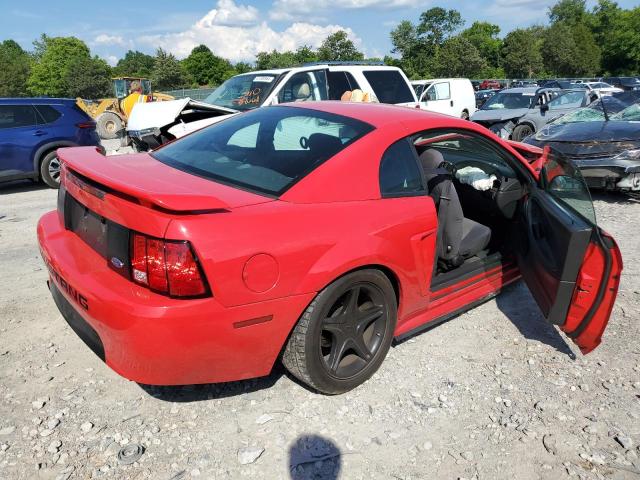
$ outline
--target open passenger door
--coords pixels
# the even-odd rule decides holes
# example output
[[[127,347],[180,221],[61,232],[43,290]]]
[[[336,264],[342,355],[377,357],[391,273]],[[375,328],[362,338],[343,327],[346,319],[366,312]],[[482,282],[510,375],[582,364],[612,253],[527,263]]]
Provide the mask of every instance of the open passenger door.
[[[522,275],[532,294],[548,321],[559,326],[579,347],[586,354],[598,346],[609,319],[617,293],[622,267],[621,254],[613,238],[597,226],[591,197],[580,172],[570,161],[554,150],[550,150],[540,173],[539,185],[532,187],[530,194],[524,198],[515,235],[515,250]]]

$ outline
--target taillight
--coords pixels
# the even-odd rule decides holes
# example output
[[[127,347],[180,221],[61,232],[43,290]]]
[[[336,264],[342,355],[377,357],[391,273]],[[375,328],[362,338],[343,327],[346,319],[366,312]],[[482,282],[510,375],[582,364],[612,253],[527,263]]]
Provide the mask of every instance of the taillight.
[[[94,128],[96,127],[96,123],[92,121],[89,121],[85,122],[81,122],[76,124],[76,127],[82,129],[87,129]]]
[[[165,240],[149,237],[140,233],[132,232],[130,245],[131,253],[131,277],[135,282],[161,294],[178,297],[193,297],[204,296],[208,294],[208,289],[200,268],[189,242]]]

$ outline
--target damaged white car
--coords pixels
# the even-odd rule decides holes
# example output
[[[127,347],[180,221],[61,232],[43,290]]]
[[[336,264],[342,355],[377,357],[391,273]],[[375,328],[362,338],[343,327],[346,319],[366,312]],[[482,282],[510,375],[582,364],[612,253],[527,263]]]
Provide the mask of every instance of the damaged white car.
[[[146,151],[189,133],[222,120],[231,115],[263,106],[291,102],[327,100],[340,100],[345,91],[362,90],[372,101],[415,107],[419,104],[407,76],[397,67],[364,63],[341,63],[337,62],[282,69],[266,70],[237,75],[227,80],[202,101],[195,101],[188,98],[179,100],[154,103],[140,103],[134,107],[127,124],[127,135],[138,150]]]

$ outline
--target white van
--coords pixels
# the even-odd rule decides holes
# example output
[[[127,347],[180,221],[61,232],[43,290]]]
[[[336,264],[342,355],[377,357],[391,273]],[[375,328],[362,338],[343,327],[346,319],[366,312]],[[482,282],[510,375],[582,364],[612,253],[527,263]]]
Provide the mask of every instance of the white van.
[[[345,91],[359,89],[369,94],[373,101],[415,108],[418,104],[413,88],[403,71],[397,67],[367,63],[331,62],[290,68],[256,71],[234,76],[226,81],[202,101],[195,101],[188,98],[172,101],[141,103],[135,105],[128,119],[127,134],[139,151],[154,148],[168,141],[222,120],[230,115],[264,106],[292,102],[328,100],[340,100]]]
[[[476,110],[475,92],[469,79],[459,78],[445,78],[441,79],[418,80],[411,83],[419,100],[420,108],[430,111],[465,119],[469,119]]]

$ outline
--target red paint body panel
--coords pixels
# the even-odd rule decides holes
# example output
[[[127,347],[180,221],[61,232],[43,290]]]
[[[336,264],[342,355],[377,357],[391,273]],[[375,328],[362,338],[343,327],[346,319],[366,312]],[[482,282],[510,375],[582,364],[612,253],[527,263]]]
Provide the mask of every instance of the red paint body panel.
[[[380,266],[393,277],[400,295],[396,335],[402,335],[490,296],[520,277],[517,269],[511,262],[439,291],[431,292],[438,217],[431,197],[422,196],[381,199],[379,187],[379,165],[384,149],[400,138],[432,128],[453,128],[474,131],[498,143],[522,163],[535,179],[538,174],[514,148],[475,123],[405,107],[335,102],[305,103],[303,107],[349,116],[369,123],[377,128],[314,170],[277,199],[251,193],[188,174],[158,162],[148,154],[105,157],[90,148],[58,150],[66,167],[105,188],[101,199],[74,182],[64,182],[68,194],[94,212],[129,229],[160,238],[189,241],[211,289],[212,297],[193,299],[174,299],[154,293],[114,272],[103,258],[64,226],[55,211],[40,218],[37,234],[44,259],[68,282],[88,299],[89,310],[76,309],[102,339],[107,364],[126,378],[148,384],[182,384],[230,381],[268,374],[296,321],[318,292],[342,275],[357,268]],[[73,299],[61,292],[73,305]]]
[[[104,345],[106,362],[115,371],[128,379],[145,384],[180,384],[222,382],[267,375],[299,314],[313,298],[314,294],[297,295],[230,308],[221,306],[214,297],[187,301],[173,299],[154,293],[125,279],[110,269],[102,258],[75,235],[62,227],[55,212],[50,212],[41,218],[38,227],[38,236],[44,258],[54,269],[87,299],[89,310],[76,309],[98,333]],[[235,328],[234,323],[271,315],[273,320],[243,328]],[[72,298],[61,288],[67,300],[77,307]]]

